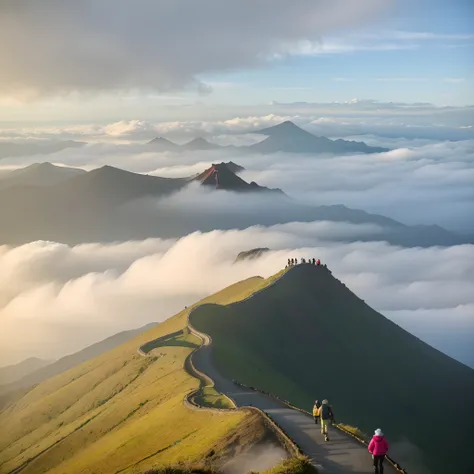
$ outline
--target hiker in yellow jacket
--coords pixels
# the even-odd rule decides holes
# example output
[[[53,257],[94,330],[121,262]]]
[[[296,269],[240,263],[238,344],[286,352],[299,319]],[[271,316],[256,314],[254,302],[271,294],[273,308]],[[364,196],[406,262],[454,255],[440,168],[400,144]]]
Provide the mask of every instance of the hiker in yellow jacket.
[[[317,400],[316,400],[313,407],[313,415],[315,424],[318,424],[319,412],[320,406],[321,408],[321,403]]]

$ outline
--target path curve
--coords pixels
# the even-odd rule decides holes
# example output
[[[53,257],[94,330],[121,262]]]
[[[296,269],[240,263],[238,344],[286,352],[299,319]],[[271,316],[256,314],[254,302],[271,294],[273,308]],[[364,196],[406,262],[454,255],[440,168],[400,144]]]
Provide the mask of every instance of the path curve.
[[[334,427],[329,428],[329,442],[325,442],[323,436],[320,432],[320,425],[315,425],[312,416],[299,409],[292,408],[283,402],[273,397],[237,384],[221,375],[212,362],[212,338],[207,334],[201,332],[194,328],[190,322],[190,316],[196,307],[190,310],[188,314],[188,327],[191,333],[202,341],[202,345],[190,354],[190,360],[194,369],[212,381],[217,391],[223,394],[232,400],[238,409],[249,407],[257,408],[275,422],[277,428],[281,429],[311,461],[321,474],[369,474],[373,473],[372,461],[366,447],[353,437]],[[384,474],[400,474],[401,470],[397,469],[386,461]],[[268,287],[268,285],[245,299],[234,303],[239,303],[251,298]],[[286,276],[291,268],[269,285],[271,286]],[[137,350],[140,355],[147,356],[142,346]],[[185,403],[190,401],[189,393],[185,398]],[[168,335],[157,339],[166,339]],[[146,344],[151,344],[155,341],[150,341]]]
[[[311,460],[312,464],[322,473],[335,474],[344,474],[348,473],[365,474],[373,473],[372,461],[366,447],[352,437],[333,427],[329,428],[329,442],[325,442],[323,436],[320,432],[320,425],[315,425],[311,416],[291,408],[282,402],[266,395],[238,385],[222,376],[217,370],[212,362],[212,346],[206,343],[193,354],[193,362],[198,370],[207,374],[214,382],[216,390],[230,397],[238,407],[252,406],[258,408],[268,415],[280,426]],[[386,474],[395,474],[400,472],[386,462],[384,466]],[[199,337],[203,334],[189,325],[191,332]]]

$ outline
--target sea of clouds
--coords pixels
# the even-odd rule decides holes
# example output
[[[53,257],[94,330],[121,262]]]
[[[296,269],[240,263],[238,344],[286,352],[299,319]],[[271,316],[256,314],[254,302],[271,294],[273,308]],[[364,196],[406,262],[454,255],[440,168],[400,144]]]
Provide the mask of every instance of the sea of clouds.
[[[152,239],[108,244],[85,244],[72,247],[57,242],[33,242],[18,247],[0,246],[0,366],[32,356],[54,358],[73,352],[123,329],[135,328],[152,321],[162,321],[189,304],[232,283],[254,275],[269,276],[283,267],[288,257],[321,257],[342,281],[375,309],[432,345],[474,367],[474,354],[471,348],[474,337],[474,245],[445,248],[399,248],[383,242],[358,242],[364,235],[376,233],[376,226],[329,222],[291,223],[283,225],[192,234],[177,240]],[[404,119],[398,130],[393,122],[400,108],[386,106],[388,119],[380,118],[380,107],[370,102],[357,104],[359,116],[366,109],[368,119],[341,116],[323,120],[310,116],[295,118],[294,108],[287,114],[228,119],[220,122],[150,124],[142,121],[126,121],[105,125],[3,130],[1,140],[10,141],[65,139],[82,139],[89,144],[52,154],[1,158],[0,172],[43,161],[90,170],[107,164],[135,172],[171,177],[194,175],[216,162],[232,160],[246,168],[241,177],[265,186],[282,188],[291,198],[311,205],[340,204],[389,216],[408,224],[438,224],[457,232],[474,233],[474,145],[469,109],[441,111],[451,118],[444,127],[429,124],[429,107],[421,105],[411,127]],[[264,138],[253,133],[263,126],[275,125],[287,117],[315,133],[357,139],[391,148],[389,152],[367,155],[329,156],[306,156],[282,153],[270,155],[242,154],[238,150],[174,153],[157,153],[143,143],[159,133],[180,142],[202,134],[221,144],[248,145]],[[157,207],[183,216],[193,212],[222,214],[276,211],[267,197],[242,196],[223,192],[219,195],[194,185],[168,198],[135,203],[134,212],[145,212],[152,220]],[[270,247],[272,252],[255,261],[233,264],[238,252],[261,246]],[[354,243],[335,243],[341,237]],[[433,138],[439,133],[447,139]]]
[[[72,247],[52,242],[35,242],[17,247],[0,246],[0,365],[10,364],[31,356],[54,358],[70,353],[121,330],[138,327],[152,321],[162,321],[199,299],[241,279],[256,275],[268,277],[284,267],[288,257],[318,257],[326,262],[335,275],[370,305],[398,324],[441,350],[474,367],[474,358],[470,342],[474,336],[474,245],[467,245],[444,248],[398,248],[382,242],[331,243],[331,239],[339,233],[358,232],[357,227],[342,223],[316,222],[312,223],[292,223],[275,226],[192,234],[177,240],[153,239],[112,244],[89,244]],[[239,251],[261,246],[273,249],[258,260],[233,263]]]
[[[283,189],[289,196],[305,203],[317,205],[343,204],[347,206],[385,215],[407,224],[438,224],[450,230],[470,234],[474,232],[474,138],[470,140],[448,141],[404,140],[404,144],[384,153],[365,155],[327,156],[311,156],[283,153],[268,155],[244,154],[236,150],[195,151],[178,154],[169,152],[157,153],[142,143],[117,144],[113,143],[90,143],[83,147],[66,149],[54,154],[17,157],[6,157],[0,160],[0,172],[46,160],[59,164],[90,170],[107,164],[131,171],[167,177],[185,177],[201,172],[213,163],[231,160],[245,167],[242,177],[248,181],[254,181],[264,186]],[[197,190],[191,194],[189,190],[183,193],[181,204],[210,206],[208,195]],[[220,135],[220,142],[234,141],[242,136],[247,143],[264,138],[260,135]],[[374,143],[387,140],[379,137]]]

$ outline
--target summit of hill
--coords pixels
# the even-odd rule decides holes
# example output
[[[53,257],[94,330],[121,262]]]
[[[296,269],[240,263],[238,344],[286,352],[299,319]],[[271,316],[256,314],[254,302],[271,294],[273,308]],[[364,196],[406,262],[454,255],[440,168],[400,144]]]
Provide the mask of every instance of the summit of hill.
[[[201,137],[197,137],[181,146],[188,150],[212,150],[216,149],[221,148],[219,145],[212,143]]]
[[[0,175],[0,189],[11,188],[17,186],[48,186],[57,184],[72,178],[86,173],[85,170],[63,166],[57,166],[47,162],[42,162],[33,164]]]
[[[148,142],[148,145],[153,147],[156,151],[175,151],[179,149],[179,145],[178,145],[167,139],[163,137],[155,137],[155,138]]]
[[[310,410],[315,399],[328,399],[334,408],[337,420],[361,428],[366,434],[381,426],[391,441],[391,454],[410,472],[418,472],[425,468],[431,473],[468,472],[474,463],[472,452],[473,433],[469,420],[474,420],[474,371],[418,339],[370,307],[331,274],[327,267],[303,264],[291,268],[276,282],[246,300],[228,305],[209,304],[200,306],[192,313],[191,322],[196,329],[210,335],[213,341],[213,356],[218,369],[226,377],[277,395],[299,407]]]
[[[291,121],[285,121],[277,125],[262,129],[254,133],[268,136],[264,140],[248,147],[249,150],[260,153],[265,154],[280,152],[316,154],[377,153],[388,151],[386,148],[369,146],[363,142],[349,141],[340,139],[334,140],[324,137],[317,136],[299,127]]]
[[[236,169],[232,162],[228,164],[223,162],[219,164],[214,164],[203,172],[193,178],[204,186],[215,187],[213,188],[224,190],[240,192],[277,192],[283,194],[283,192],[279,189],[272,189],[261,186],[254,182],[249,183],[237,175],[232,169]]]

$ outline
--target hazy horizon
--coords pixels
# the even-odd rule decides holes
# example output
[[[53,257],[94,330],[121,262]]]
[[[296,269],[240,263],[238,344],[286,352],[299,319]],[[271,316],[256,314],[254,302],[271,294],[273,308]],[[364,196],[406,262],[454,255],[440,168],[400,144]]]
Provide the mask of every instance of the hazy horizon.
[[[32,204],[27,199],[37,183],[2,191],[2,181],[13,170],[44,161],[88,171],[106,165],[138,173],[173,178],[195,175],[214,163],[231,160],[246,168],[239,176],[262,186],[281,189],[295,202],[309,207],[339,205],[388,217],[409,226],[440,226],[452,233],[474,238],[474,36],[471,2],[440,0],[361,0],[229,1],[205,0],[189,5],[181,0],[125,2],[5,0],[0,9],[0,220],[0,317],[0,367],[31,357],[56,358],[121,331],[168,318],[181,308],[233,282],[255,275],[268,276],[280,269],[289,256],[320,256],[347,286],[385,316],[442,351],[474,368],[474,311],[474,245],[429,246],[409,239],[402,248],[380,224],[304,219],[273,196],[206,190],[195,183],[170,195],[128,199],[100,214],[101,200],[109,204],[111,190],[107,188],[96,202],[77,216],[78,226],[94,214],[96,228],[82,228],[76,241],[57,238],[8,240],[13,215],[19,236],[26,235],[41,204],[43,235],[71,236],[57,226],[75,215],[53,195]],[[156,136],[181,144],[199,137],[220,145],[250,146],[266,138],[257,131],[289,120],[315,136],[362,142],[370,146],[388,148],[386,152],[362,154],[276,152],[268,154],[231,149],[161,152],[145,144]],[[232,265],[237,253],[259,246],[270,247],[273,251],[256,261]],[[83,142],[82,146],[63,148],[63,141]],[[434,227],[423,231],[430,235],[440,230]],[[113,189],[118,197],[127,190]],[[85,191],[76,200],[88,198]]]

